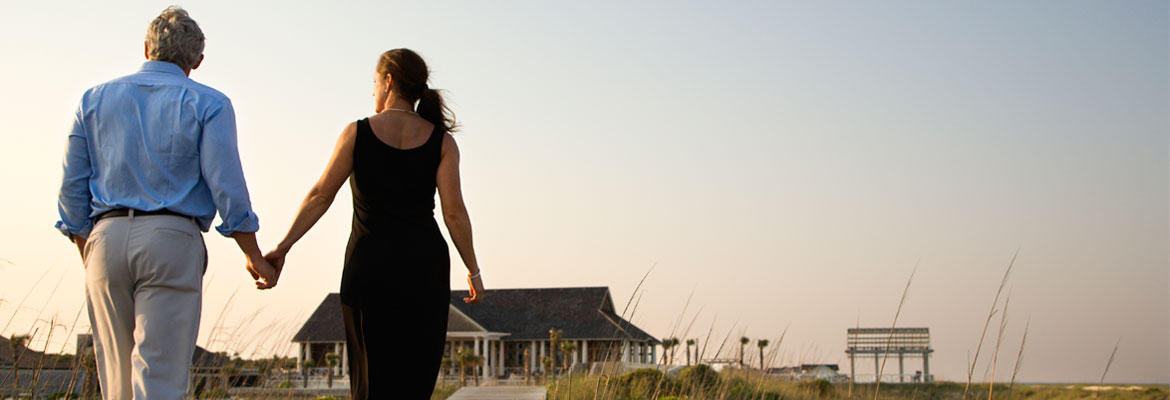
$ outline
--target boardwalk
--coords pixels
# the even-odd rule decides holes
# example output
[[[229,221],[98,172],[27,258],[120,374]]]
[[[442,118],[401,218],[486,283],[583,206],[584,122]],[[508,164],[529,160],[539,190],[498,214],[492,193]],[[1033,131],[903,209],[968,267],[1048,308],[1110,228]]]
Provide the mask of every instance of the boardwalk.
[[[464,387],[451,396],[448,400],[545,400],[547,388],[542,387],[529,387],[521,386],[517,387],[503,386],[495,387]]]

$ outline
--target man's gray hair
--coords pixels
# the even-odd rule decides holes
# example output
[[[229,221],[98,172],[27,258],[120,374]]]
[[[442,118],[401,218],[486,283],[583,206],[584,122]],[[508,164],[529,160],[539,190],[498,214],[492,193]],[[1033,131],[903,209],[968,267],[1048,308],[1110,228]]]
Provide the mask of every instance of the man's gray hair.
[[[171,62],[186,70],[194,68],[199,62],[204,48],[205,38],[197,23],[188,15],[187,11],[177,6],[171,6],[166,9],[155,19],[149,25],[146,37],[149,60]]]

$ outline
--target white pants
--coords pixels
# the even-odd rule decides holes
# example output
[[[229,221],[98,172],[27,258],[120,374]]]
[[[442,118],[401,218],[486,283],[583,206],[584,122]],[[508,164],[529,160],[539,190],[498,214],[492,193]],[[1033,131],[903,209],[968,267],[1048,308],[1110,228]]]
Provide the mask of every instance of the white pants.
[[[108,217],[97,222],[88,240],[84,253],[88,308],[94,339],[95,360],[103,398],[109,400],[178,400],[184,397],[188,387],[191,363],[197,336],[201,309],[202,276],[206,268],[206,251],[199,228],[192,219],[168,215]]]

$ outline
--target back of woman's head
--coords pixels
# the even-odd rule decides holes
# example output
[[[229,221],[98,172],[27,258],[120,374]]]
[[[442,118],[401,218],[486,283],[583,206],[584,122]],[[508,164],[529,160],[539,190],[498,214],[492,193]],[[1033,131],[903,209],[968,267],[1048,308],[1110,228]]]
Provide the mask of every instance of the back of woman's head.
[[[389,75],[393,79],[394,91],[411,103],[417,102],[416,111],[420,116],[432,123],[445,133],[454,132],[457,128],[453,113],[445,104],[441,94],[438,90],[430,88],[427,82],[429,78],[429,70],[424,60],[416,53],[408,49],[401,48],[387,51],[380,56],[377,66],[377,73],[381,76]]]

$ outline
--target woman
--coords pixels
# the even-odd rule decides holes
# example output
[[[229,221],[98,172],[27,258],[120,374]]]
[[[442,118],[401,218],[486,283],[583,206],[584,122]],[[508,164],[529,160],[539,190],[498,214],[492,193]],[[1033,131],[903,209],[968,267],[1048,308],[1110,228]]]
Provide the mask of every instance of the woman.
[[[482,300],[484,290],[473,248],[470,222],[461,194],[458,166],[459,150],[449,133],[455,130],[454,120],[438,91],[427,87],[429,71],[422,58],[409,49],[394,49],[382,54],[376,68],[374,96],[376,115],[349,124],[341,134],[324,173],[305,198],[286,237],[266,257],[279,271],[289,250],[327,210],[343,182],[349,177],[353,200],[354,213],[341,284],[341,299],[345,326],[352,399],[430,398],[443,354],[450,297],[448,248],[433,217],[435,190],[439,192],[444,219],[454,243],[467,268],[471,296],[462,300],[472,305]]]

